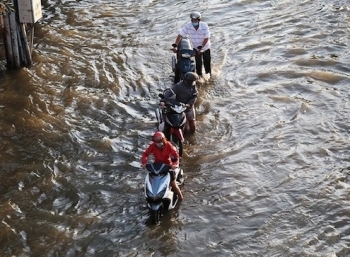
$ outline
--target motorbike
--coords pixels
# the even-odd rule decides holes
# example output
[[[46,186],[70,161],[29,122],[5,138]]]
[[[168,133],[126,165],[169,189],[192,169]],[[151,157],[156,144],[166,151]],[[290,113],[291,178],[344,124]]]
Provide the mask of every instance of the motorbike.
[[[184,135],[183,131],[187,121],[185,112],[188,108],[182,103],[178,102],[174,99],[164,99],[164,94],[159,94],[159,97],[165,101],[165,106],[156,109],[156,116],[158,124],[158,130],[163,132],[168,140],[176,147],[180,157],[182,157],[183,151]]]
[[[144,193],[150,213],[151,219],[154,224],[159,222],[165,211],[173,209],[176,205],[178,201],[177,195],[173,192],[170,184],[171,178],[169,173],[170,169],[170,166],[162,163],[154,163],[145,165],[148,172],[145,179]],[[183,170],[179,168],[175,168],[175,178],[178,185],[182,185],[184,181]]]
[[[176,44],[171,45],[175,48],[176,46],[177,48],[176,55],[176,57],[172,55],[172,70],[174,73],[174,83],[176,83],[183,79],[184,75],[188,72],[195,72],[196,65],[195,62],[196,49],[194,49],[189,38],[187,37],[183,37],[177,47]]]

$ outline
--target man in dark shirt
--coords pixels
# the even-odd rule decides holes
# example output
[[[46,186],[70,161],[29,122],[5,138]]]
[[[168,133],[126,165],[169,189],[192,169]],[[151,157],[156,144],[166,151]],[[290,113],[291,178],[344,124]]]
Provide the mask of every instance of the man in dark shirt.
[[[183,81],[179,82],[172,87],[171,90],[166,90],[164,94],[164,99],[168,99],[174,95],[176,96],[176,101],[183,103],[188,107],[185,113],[189,127],[189,131],[193,134],[196,130],[195,113],[194,104],[196,101],[198,96],[198,92],[196,88],[196,81],[200,78],[197,74],[193,72],[189,72],[185,74]],[[160,105],[164,105],[164,102],[161,101]]]

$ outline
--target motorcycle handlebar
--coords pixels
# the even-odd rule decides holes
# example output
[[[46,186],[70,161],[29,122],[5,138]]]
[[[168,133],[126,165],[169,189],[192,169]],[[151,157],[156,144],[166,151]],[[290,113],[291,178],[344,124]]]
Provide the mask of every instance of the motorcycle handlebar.
[[[189,107],[185,104],[180,102],[169,101],[164,99],[161,100],[164,100],[160,102],[164,102],[165,106],[182,105],[180,106],[184,107]]]

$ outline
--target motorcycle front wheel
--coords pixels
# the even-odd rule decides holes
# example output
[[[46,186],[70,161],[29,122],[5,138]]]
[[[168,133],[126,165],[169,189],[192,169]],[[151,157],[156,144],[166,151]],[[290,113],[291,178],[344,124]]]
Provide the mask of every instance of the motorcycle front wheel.
[[[160,223],[160,221],[162,214],[162,207],[158,208],[160,209],[154,210],[150,210],[151,219],[153,224],[157,224],[159,221]]]
[[[183,151],[183,143],[176,135],[172,134],[170,136],[170,142],[174,143],[173,144],[177,149],[180,157],[182,157]]]

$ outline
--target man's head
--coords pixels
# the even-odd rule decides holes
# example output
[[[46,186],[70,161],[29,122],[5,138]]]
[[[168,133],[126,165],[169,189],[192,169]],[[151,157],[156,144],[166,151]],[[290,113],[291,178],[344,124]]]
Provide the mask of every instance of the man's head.
[[[199,22],[201,18],[201,14],[199,12],[195,11],[196,12],[192,12],[190,15],[191,21],[193,26],[198,26],[199,24]]]
[[[198,22],[201,18],[201,14],[199,12],[195,11],[191,13],[190,16],[191,20],[198,20]]]
[[[196,73],[192,72],[187,72],[184,76],[183,80],[190,86],[195,85],[195,80],[196,82],[199,78],[199,77]]]
[[[159,148],[163,148],[165,143],[165,136],[162,132],[158,131],[156,132],[155,132],[152,138],[152,140],[156,145]]]

